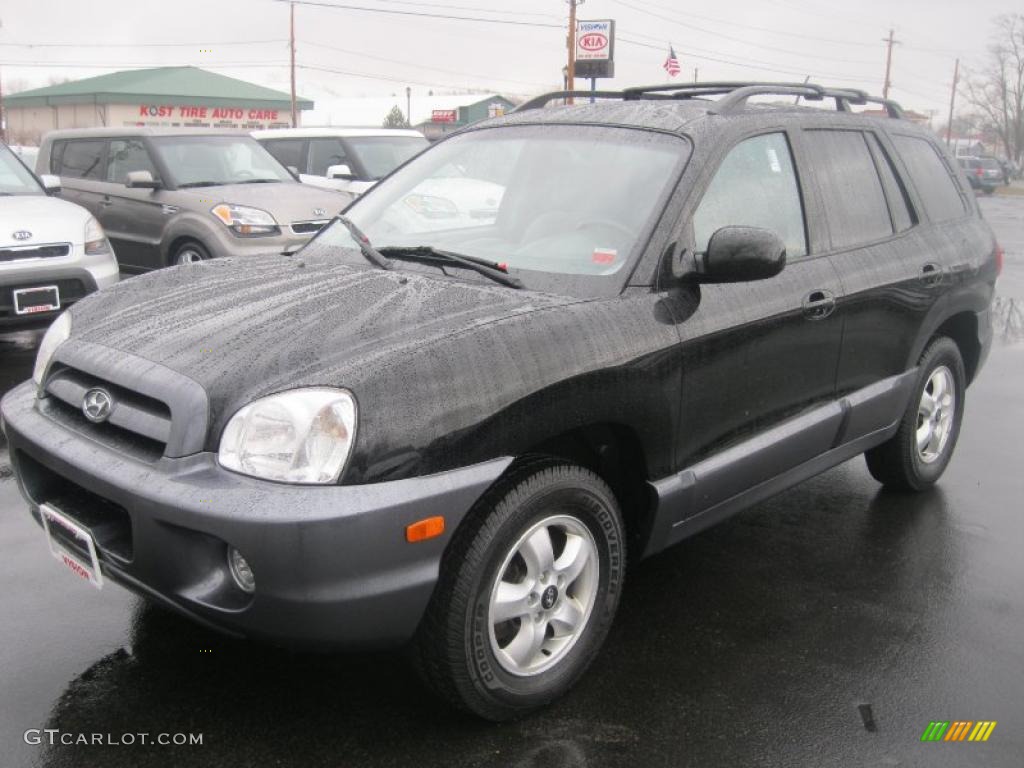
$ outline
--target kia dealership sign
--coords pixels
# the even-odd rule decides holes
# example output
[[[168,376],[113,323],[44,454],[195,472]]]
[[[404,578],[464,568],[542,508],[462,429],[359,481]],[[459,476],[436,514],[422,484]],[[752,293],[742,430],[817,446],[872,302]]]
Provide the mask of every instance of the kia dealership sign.
[[[614,20],[579,20],[577,24],[576,37],[576,76],[583,78],[614,77]]]

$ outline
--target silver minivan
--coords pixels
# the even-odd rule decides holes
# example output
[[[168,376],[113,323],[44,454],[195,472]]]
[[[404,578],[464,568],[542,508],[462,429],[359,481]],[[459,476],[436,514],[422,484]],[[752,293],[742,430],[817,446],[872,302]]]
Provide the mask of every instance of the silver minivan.
[[[105,128],[55,131],[45,136],[37,162],[37,172],[60,176],[63,198],[91,210],[105,229],[123,269],[136,272],[216,257],[288,251],[298,249],[354,198],[345,192],[320,189],[299,183],[293,175],[248,134],[202,129]]]

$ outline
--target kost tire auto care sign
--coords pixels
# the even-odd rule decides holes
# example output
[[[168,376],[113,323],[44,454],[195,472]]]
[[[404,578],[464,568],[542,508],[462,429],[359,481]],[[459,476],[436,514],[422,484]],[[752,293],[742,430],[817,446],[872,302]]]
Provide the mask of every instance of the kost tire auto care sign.
[[[126,126],[201,127],[219,127],[241,129],[276,127],[287,127],[290,123],[290,115],[282,110],[248,106],[223,106],[144,104],[136,107],[116,106],[117,115],[110,124],[122,123]]]

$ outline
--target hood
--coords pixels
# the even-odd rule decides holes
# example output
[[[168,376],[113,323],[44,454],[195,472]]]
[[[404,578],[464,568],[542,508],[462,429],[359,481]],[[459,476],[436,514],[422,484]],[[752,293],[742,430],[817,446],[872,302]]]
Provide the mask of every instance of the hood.
[[[271,214],[279,224],[288,224],[292,222],[332,218],[350,203],[353,197],[345,192],[321,189],[296,182],[281,182],[279,183],[235,184],[179,190],[175,194],[194,199],[195,203],[188,206],[194,210],[208,210],[217,204],[224,203],[248,206],[264,210]]]
[[[87,210],[70,202],[47,196],[22,195],[5,197],[0,202],[0,247],[41,245],[51,243],[69,242],[73,244],[84,243],[85,225],[90,215]],[[22,240],[14,240],[13,232],[29,231],[32,237]]]
[[[81,301],[72,308],[73,337],[118,349],[168,367],[200,383],[208,391],[215,412],[269,393],[301,385],[342,386],[435,341],[506,317],[581,301],[571,298],[402,270],[389,271],[341,264],[328,255],[299,261],[278,255],[235,260],[221,259],[158,271],[123,282]]]

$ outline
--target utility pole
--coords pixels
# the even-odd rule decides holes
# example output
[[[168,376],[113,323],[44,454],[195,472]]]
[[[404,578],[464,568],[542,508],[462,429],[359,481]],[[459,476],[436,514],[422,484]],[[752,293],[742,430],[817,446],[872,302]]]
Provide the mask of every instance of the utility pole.
[[[950,101],[949,115],[946,132],[946,146],[949,147],[951,143],[952,123],[954,114],[955,98],[958,85],[959,69],[959,57],[955,62]]]
[[[291,1],[290,6],[290,86],[291,108],[291,125],[293,128],[297,127],[296,90],[295,59],[295,29],[294,25],[295,15],[295,3]]]
[[[698,82],[699,70],[696,66],[693,72],[694,72],[693,77],[693,81],[695,84]]]
[[[900,41],[894,40],[894,30],[890,28],[888,37],[881,40],[887,44],[887,51],[885,77],[883,88],[883,98],[888,99],[891,86],[891,72],[892,52],[894,44],[900,44]]]
[[[411,87],[407,86],[405,90],[407,99],[407,106],[406,117],[407,127],[412,127],[411,118]]]
[[[570,7],[569,23],[567,39],[568,56],[568,60],[566,72],[566,78],[567,90],[571,91],[575,89],[575,75],[576,33],[576,7],[584,2],[584,0],[567,0]],[[567,100],[567,104],[574,104],[574,99],[570,96]]]

